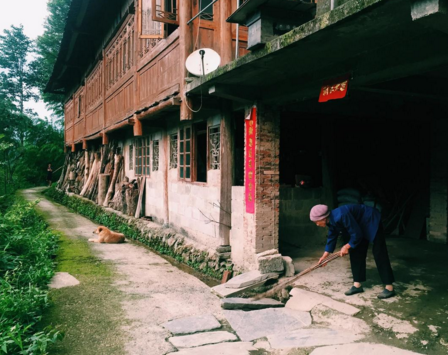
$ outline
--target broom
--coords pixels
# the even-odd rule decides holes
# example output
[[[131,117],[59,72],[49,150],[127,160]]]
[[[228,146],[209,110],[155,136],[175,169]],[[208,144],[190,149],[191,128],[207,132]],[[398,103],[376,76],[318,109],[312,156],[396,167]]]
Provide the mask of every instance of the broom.
[[[297,279],[304,275],[333,261],[340,257],[341,257],[340,252],[330,255],[319,263],[316,264],[304,270],[295,276],[291,279],[279,284],[266,292],[258,295],[252,298],[252,300],[259,300],[263,298],[270,297],[274,296],[276,293],[282,289],[295,283]]]

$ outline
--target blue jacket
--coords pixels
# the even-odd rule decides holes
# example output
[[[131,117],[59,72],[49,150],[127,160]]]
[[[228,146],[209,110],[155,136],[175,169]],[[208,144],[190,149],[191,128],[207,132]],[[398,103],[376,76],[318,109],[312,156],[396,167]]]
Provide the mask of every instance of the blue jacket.
[[[350,205],[345,205],[331,211],[328,225],[329,229],[325,251],[333,253],[335,249],[338,236],[340,234],[350,237],[349,244],[352,248],[356,248],[363,239],[373,242],[376,236],[380,224],[381,214],[376,208],[374,208],[359,204],[354,204]]]

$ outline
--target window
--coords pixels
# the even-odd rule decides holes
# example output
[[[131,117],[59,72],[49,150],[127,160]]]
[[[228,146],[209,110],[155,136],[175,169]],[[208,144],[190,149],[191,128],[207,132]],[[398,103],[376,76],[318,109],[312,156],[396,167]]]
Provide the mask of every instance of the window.
[[[178,12],[178,0],[162,0],[160,1],[156,0],[152,0],[152,8],[155,9],[152,14],[152,20],[155,21],[164,23],[168,24],[179,25]]]
[[[150,141],[149,137],[142,137],[135,140],[135,175],[141,175],[150,176]]]
[[[170,137],[170,169],[176,169],[178,165],[178,134],[176,133],[177,134],[172,134]]]
[[[153,160],[152,164],[153,162],[152,170],[154,171],[158,171],[159,169],[159,141],[157,140],[155,141],[153,141],[153,156],[152,154]]]
[[[200,16],[201,19],[206,20],[212,21],[213,19],[213,5],[212,5],[208,7]],[[204,9],[214,1],[212,0],[199,0],[199,4],[200,4],[199,10],[201,11]]]
[[[210,165],[210,169],[213,170],[219,170],[220,168],[220,127],[219,125],[217,126],[209,127],[209,149]]]
[[[133,153],[134,148],[133,150],[133,145],[130,145],[129,148],[129,170],[133,170],[133,158],[134,152]]]
[[[179,175],[180,179],[191,180],[191,128],[190,126],[184,127],[180,129],[179,134]]]
[[[163,23],[159,22],[153,20],[153,10],[152,6],[153,0],[140,0],[139,24],[140,30],[140,37],[150,39],[150,38],[157,39],[164,38],[164,27]],[[156,5],[156,9],[161,8],[162,4],[162,0],[155,0]]]

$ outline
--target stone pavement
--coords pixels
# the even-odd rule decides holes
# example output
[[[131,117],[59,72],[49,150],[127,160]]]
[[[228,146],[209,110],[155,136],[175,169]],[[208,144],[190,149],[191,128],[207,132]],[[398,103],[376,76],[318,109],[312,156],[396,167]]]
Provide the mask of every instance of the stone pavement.
[[[247,311],[237,310],[223,310],[218,297],[212,294],[207,286],[191,275],[186,274],[143,246],[132,243],[119,245],[89,244],[101,259],[114,265],[119,277],[114,283],[123,295],[122,307],[126,317],[123,329],[126,335],[126,355],[163,355],[168,354],[191,355],[262,355],[311,354],[315,355],[358,354],[366,355],[381,354],[405,355],[418,354],[388,346],[368,343],[373,329],[357,314],[358,308],[305,290],[293,289],[291,299],[285,308],[271,308]],[[89,238],[96,226],[91,222],[70,212],[66,209],[43,199],[38,206],[47,213],[47,219],[52,227],[77,238]],[[378,313],[378,326],[390,326],[404,333],[412,331],[407,324],[393,322]],[[29,189],[27,198],[36,199],[35,191]]]

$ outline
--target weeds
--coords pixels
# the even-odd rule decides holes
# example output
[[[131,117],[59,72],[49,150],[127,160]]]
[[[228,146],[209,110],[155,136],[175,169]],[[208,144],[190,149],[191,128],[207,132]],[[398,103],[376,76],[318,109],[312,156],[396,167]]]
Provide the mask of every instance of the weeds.
[[[47,286],[54,274],[54,259],[57,249],[57,236],[47,229],[47,225],[34,209],[35,203],[27,203],[17,198],[13,200],[8,200],[11,207],[7,208],[5,200],[0,201],[3,212],[0,217],[0,354],[47,354],[47,345],[62,338],[62,334],[54,329],[48,328],[38,332],[35,328],[41,318],[42,312],[49,304],[47,293]]]

